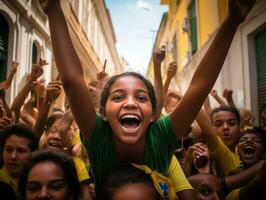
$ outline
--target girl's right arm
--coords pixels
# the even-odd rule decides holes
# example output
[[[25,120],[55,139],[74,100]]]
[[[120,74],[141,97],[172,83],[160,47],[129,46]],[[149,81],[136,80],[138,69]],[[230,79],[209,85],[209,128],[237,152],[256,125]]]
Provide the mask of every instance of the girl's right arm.
[[[82,66],[79,58],[72,43],[66,20],[63,11],[61,3],[60,5],[60,0],[48,0],[50,1],[39,0],[41,5],[43,6],[44,10],[48,17],[53,51],[58,71],[71,109],[73,113],[75,119],[81,131],[85,134],[86,138],[90,138],[92,132],[95,126],[96,118],[96,112],[94,107],[90,98],[89,92],[84,79],[83,74]]]
[[[170,115],[170,122],[174,131],[175,131],[177,137],[180,138],[184,135],[195,118],[200,110],[202,105],[216,81],[222,67],[228,51],[234,36],[240,23],[245,20],[247,15],[253,6],[256,0],[228,0],[228,12],[227,16],[224,21],[221,25],[210,46],[195,71],[189,86],[186,92],[178,105],[175,109]]]

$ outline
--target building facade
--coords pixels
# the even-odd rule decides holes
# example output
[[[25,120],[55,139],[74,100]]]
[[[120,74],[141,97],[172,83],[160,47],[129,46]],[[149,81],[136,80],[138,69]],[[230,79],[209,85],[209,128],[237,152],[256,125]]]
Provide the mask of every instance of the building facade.
[[[0,22],[1,26],[0,31],[0,81],[4,81],[9,71],[12,60],[19,62],[19,67],[11,87],[7,92],[7,101],[11,102],[20,89],[26,74],[30,72],[33,63],[37,63],[40,57],[46,60],[49,64],[45,67],[45,71],[43,76],[47,83],[56,77],[57,72],[53,56],[50,38],[48,21],[46,15],[43,13],[37,0],[0,0]],[[111,75],[123,71],[119,56],[115,46],[116,40],[109,12],[105,5],[104,0],[61,0],[73,43],[77,51],[83,66],[84,75],[87,82],[96,79],[97,72],[101,71],[106,60],[106,71]]]
[[[166,23],[168,28],[162,30],[167,37],[157,37],[155,48],[163,45],[167,45],[167,57],[163,66],[165,70],[171,61],[177,61],[178,72],[171,86],[172,87],[184,93],[187,88],[195,69],[201,60],[227,13],[227,0],[161,0],[161,4],[168,5],[169,10],[167,11],[168,18]],[[257,0],[253,9],[245,21],[239,28],[235,36],[219,77],[214,87],[220,95],[226,87],[233,90],[233,97],[237,107],[244,107],[250,109],[258,117],[262,105],[266,103],[266,1],[262,0]],[[217,105],[213,100],[212,103],[213,107]],[[151,73],[149,69],[148,76],[149,78]]]

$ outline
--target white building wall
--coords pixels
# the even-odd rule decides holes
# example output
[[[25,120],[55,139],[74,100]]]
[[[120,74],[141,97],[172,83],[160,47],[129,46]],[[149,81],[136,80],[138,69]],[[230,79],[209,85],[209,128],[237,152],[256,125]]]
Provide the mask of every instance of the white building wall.
[[[10,30],[9,31],[8,66],[7,73],[9,72],[12,60],[19,62],[19,66],[11,86],[8,90],[6,97],[8,102],[12,102],[14,98],[25,82],[25,78],[28,73],[30,73],[32,66],[31,59],[32,61],[32,46],[34,41],[38,42],[39,50],[39,56],[42,56],[42,58],[46,59],[49,64],[50,65],[52,58],[51,53],[46,58],[44,52],[51,52],[50,46],[45,39],[48,35],[43,35],[40,31],[48,33],[47,26],[42,21],[41,16],[37,13],[39,12],[38,8],[33,8],[36,4],[35,0],[27,1],[8,1],[8,2],[0,0],[0,11],[5,17],[9,25]],[[46,66],[45,69],[45,73],[44,77],[48,82],[51,78],[51,66]],[[43,26],[43,30],[37,29],[32,23],[34,19],[39,26],[39,28]],[[18,10],[18,4],[21,8],[21,10]],[[22,12],[24,8],[25,13]]]

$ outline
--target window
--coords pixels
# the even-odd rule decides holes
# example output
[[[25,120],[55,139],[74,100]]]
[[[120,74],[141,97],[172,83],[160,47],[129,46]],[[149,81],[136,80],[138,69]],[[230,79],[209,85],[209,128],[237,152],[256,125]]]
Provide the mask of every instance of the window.
[[[38,50],[36,45],[34,41],[33,43],[32,48],[32,63],[35,64],[38,62],[37,56],[38,54]]]
[[[190,33],[191,47],[192,55],[196,52],[198,47],[197,44],[197,26],[196,9],[196,5],[195,0],[192,0],[188,8],[188,14],[190,26]]]
[[[8,24],[6,20],[2,14],[0,14],[0,22],[1,26],[0,33],[0,81],[4,81],[6,78],[7,69],[8,53],[8,45],[9,29]]]
[[[266,55],[266,28],[263,29],[263,30],[258,33],[255,37],[255,42],[256,62],[257,71],[258,97],[258,103],[259,113],[261,113],[262,106],[265,104],[266,104]]]

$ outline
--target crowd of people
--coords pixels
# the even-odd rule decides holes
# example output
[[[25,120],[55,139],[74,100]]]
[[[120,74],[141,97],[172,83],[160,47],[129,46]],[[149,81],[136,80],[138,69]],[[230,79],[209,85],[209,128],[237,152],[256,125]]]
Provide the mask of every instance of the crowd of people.
[[[247,108],[237,108],[233,99],[233,90],[225,89],[222,98],[213,88],[238,26],[243,22],[255,3],[255,0],[229,0],[227,16],[218,31],[211,45],[196,70],[187,91],[183,94],[171,87],[171,81],[176,76],[177,66],[175,62],[169,63],[165,83],[162,79],[161,65],[165,57],[165,46],[153,51],[154,86],[143,76],[134,72],[127,72],[109,77],[104,68],[97,75],[97,79],[87,84],[84,79],[81,63],[71,40],[64,14],[59,0],[39,1],[48,18],[54,55],[59,76],[47,85],[42,78],[43,68],[48,63],[42,59],[32,67],[31,73],[25,77],[25,83],[11,104],[5,101],[5,92],[10,86],[19,64],[13,61],[8,78],[0,84],[0,183],[1,199],[27,199],[81,200],[102,199],[118,200],[122,199],[155,200],[163,199],[176,200],[205,200],[216,199],[237,200],[264,199],[266,195],[265,187],[266,181],[265,147],[266,137],[266,105],[261,114],[261,124],[255,126],[255,116]],[[57,108],[54,103],[62,91],[62,87],[68,99],[64,110]],[[214,98],[219,106],[211,109],[209,98]]]

